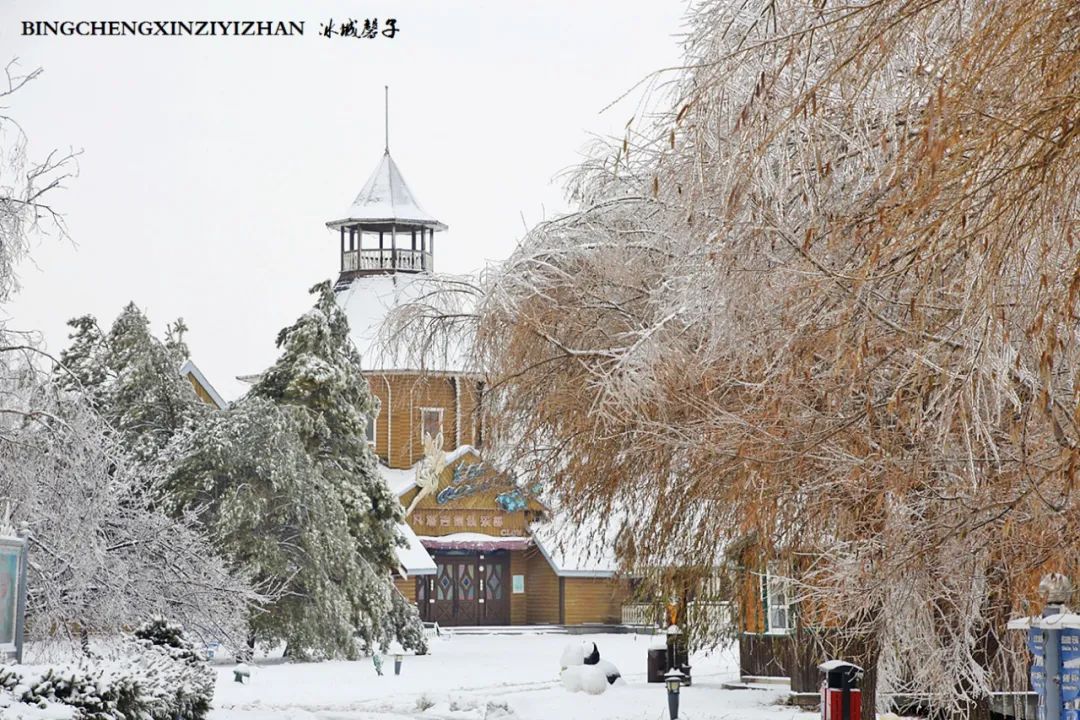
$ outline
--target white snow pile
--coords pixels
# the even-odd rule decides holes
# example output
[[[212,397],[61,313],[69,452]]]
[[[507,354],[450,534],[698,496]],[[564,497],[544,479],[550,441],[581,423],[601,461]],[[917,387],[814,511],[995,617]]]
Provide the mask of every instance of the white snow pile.
[[[573,642],[564,647],[560,658],[561,670],[560,678],[564,688],[570,692],[583,692],[593,695],[603,694],[611,684],[623,683],[619,669],[609,661],[601,659],[597,645],[593,642]]]

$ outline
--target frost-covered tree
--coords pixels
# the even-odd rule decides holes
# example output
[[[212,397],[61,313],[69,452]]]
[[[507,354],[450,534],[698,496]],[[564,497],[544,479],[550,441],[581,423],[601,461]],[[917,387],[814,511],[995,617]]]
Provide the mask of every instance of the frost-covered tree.
[[[283,352],[275,364],[265,372],[249,393],[254,397],[261,397],[290,408],[296,413],[304,446],[322,474],[334,488],[349,517],[350,528],[360,553],[374,568],[391,569],[395,563],[393,549],[397,541],[396,524],[402,520],[402,508],[377,471],[377,460],[365,437],[366,418],[376,410],[376,402],[361,372],[360,357],[350,340],[347,318],[337,303],[330,282],[322,282],[310,291],[316,298],[315,306],[279,334],[277,343]]]
[[[389,577],[396,565],[397,524],[402,508],[377,473],[376,462],[364,436],[365,418],[375,407],[348,337],[348,325],[327,283],[315,287],[316,306],[278,336],[282,356],[232,409],[204,417],[192,435],[179,437],[163,456],[159,467],[161,494],[174,512],[196,511],[230,559],[281,590],[280,597],[252,619],[253,635],[262,642],[286,641],[292,655],[354,656],[357,636],[365,647],[384,645],[396,637],[405,647],[425,648],[416,608],[402,602]]]
[[[710,0],[693,5],[681,68],[655,100],[660,111],[588,157],[569,185],[579,211],[533,229],[506,263],[487,272],[476,292],[474,362],[490,381],[488,439],[520,451],[571,513],[607,519],[626,509],[624,558],[647,567],[676,559],[710,568],[730,549],[742,546],[751,560],[780,560],[824,650],[851,658],[881,673],[881,690],[924,697],[936,713],[989,717],[991,695],[1013,676],[1020,691],[1027,683],[1020,635],[1004,631],[1009,615],[1031,613],[1039,576],[1050,570],[1079,573],[1080,373],[1080,259],[1076,247],[1080,199],[1078,8],[1073,0],[877,0],[863,4]],[[407,310],[401,324],[448,325],[463,317],[452,303],[439,310],[433,301]],[[872,714],[874,693],[865,693],[864,712]]]
[[[376,403],[361,372],[359,355],[351,343],[347,318],[337,303],[330,282],[322,282],[310,290],[317,300],[313,308],[279,334],[277,344],[283,351],[277,362],[263,374],[250,393],[251,397],[268,399],[289,410],[297,420],[302,444],[344,509],[359,567],[365,572],[365,581],[348,587],[355,626],[367,643],[384,643],[393,635],[395,625],[419,628],[418,614],[398,612],[395,622],[393,601],[395,593],[389,574],[397,568],[394,547],[403,541],[395,528],[402,518],[402,508],[377,471],[377,461],[365,437],[366,417],[376,410]],[[401,638],[408,645],[409,637]]]
[[[34,380],[37,373],[24,372],[20,382],[4,382],[5,412],[0,413],[0,496],[11,502],[15,520],[28,522],[31,533],[28,616],[31,636],[76,638],[81,633],[112,633],[134,626],[151,616],[164,615],[180,622],[203,639],[239,638],[250,605],[262,599],[245,579],[226,565],[190,516],[170,517],[153,503],[107,425],[83,399]],[[15,375],[6,358],[0,357],[0,367]]]
[[[334,490],[315,466],[301,441],[298,423],[292,412],[262,398],[246,398],[228,410],[209,414],[190,435],[184,436],[167,450],[162,459],[164,474],[159,485],[165,505],[176,514],[196,510],[220,550],[236,565],[247,569],[257,581],[276,589],[277,598],[251,617],[251,637],[263,643],[287,642],[291,655],[355,655],[353,590],[372,583],[354,551],[346,514]]]
[[[33,235],[52,231],[66,237],[66,229],[62,215],[55,210],[51,202],[56,190],[62,188],[64,181],[75,173],[75,153],[50,152],[41,160],[31,160],[27,153],[27,137],[22,128],[12,117],[5,113],[0,115],[0,302],[5,302],[18,287],[15,266],[26,254]],[[19,74],[17,61],[11,61],[5,68],[4,81],[0,81],[0,101],[5,107],[12,96],[43,72],[40,68],[25,74]]]
[[[182,337],[187,328],[181,319],[169,326],[164,341],[152,335],[147,317],[134,303],[128,303],[106,334],[102,332],[95,318],[88,315],[73,319],[68,324],[73,328],[70,346],[62,352],[55,375],[62,387],[85,395],[116,430],[125,449],[140,463],[150,462],[176,433],[189,431],[193,422],[208,410],[197,398],[191,384],[177,372],[188,353]]]

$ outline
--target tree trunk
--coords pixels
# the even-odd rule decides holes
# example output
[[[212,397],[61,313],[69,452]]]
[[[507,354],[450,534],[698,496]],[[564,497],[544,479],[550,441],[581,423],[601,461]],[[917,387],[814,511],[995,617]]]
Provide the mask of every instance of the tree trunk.
[[[252,662],[254,658],[254,654],[256,639],[254,632],[249,632],[247,638],[246,646],[239,649],[238,659],[244,662]]]

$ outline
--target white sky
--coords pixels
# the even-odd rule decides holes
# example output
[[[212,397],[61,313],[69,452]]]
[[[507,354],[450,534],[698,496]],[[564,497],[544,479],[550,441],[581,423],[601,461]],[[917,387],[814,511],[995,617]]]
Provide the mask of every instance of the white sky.
[[[92,312],[106,327],[130,299],[148,312],[156,332],[181,315],[192,329],[187,337],[195,361],[227,398],[244,391],[234,375],[260,371],[276,358],[275,335],[310,305],[307,288],[338,273],[337,242],[323,224],[346,209],[380,158],[383,145],[383,84],[391,87],[390,150],[423,207],[451,227],[436,238],[436,268],[461,273],[507,256],[528,225],[567,209],[556,175],[576,163],[591,135],[617,135],[638,108],[639,90],[602,114],[601,110],[651,72],[678,62],[684,0],[586,0],[251,2],[54,2],[6,0],[0,8],[0,62],[17,56],[25,72],[41,65],[45,74],[15,95],[8,109],[28,133],[32,158],[54,148],[82,150],[78,176],[52,200],[66,216],[74,245],[43,237],[20,269],[21,291],[0,313],[12,328],[40,330],[50,351],[66,345],[66,319]],[[30,19],[262,19],[307,21],[303,38],[20,37],[21,21]],[[320,22],[349,18],[398,18],[399,36],[370,40],[318,37]]]

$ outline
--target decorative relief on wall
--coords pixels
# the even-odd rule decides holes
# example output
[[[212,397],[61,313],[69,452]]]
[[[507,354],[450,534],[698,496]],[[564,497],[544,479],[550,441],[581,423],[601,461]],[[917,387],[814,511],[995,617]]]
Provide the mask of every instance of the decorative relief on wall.
[[[461,463],[454,467],[451,482],[436,495],[437,504],[444,504],[489,489],[495,484],[496,478],[482,479],[486,469],[481,462],[474,463]]]

